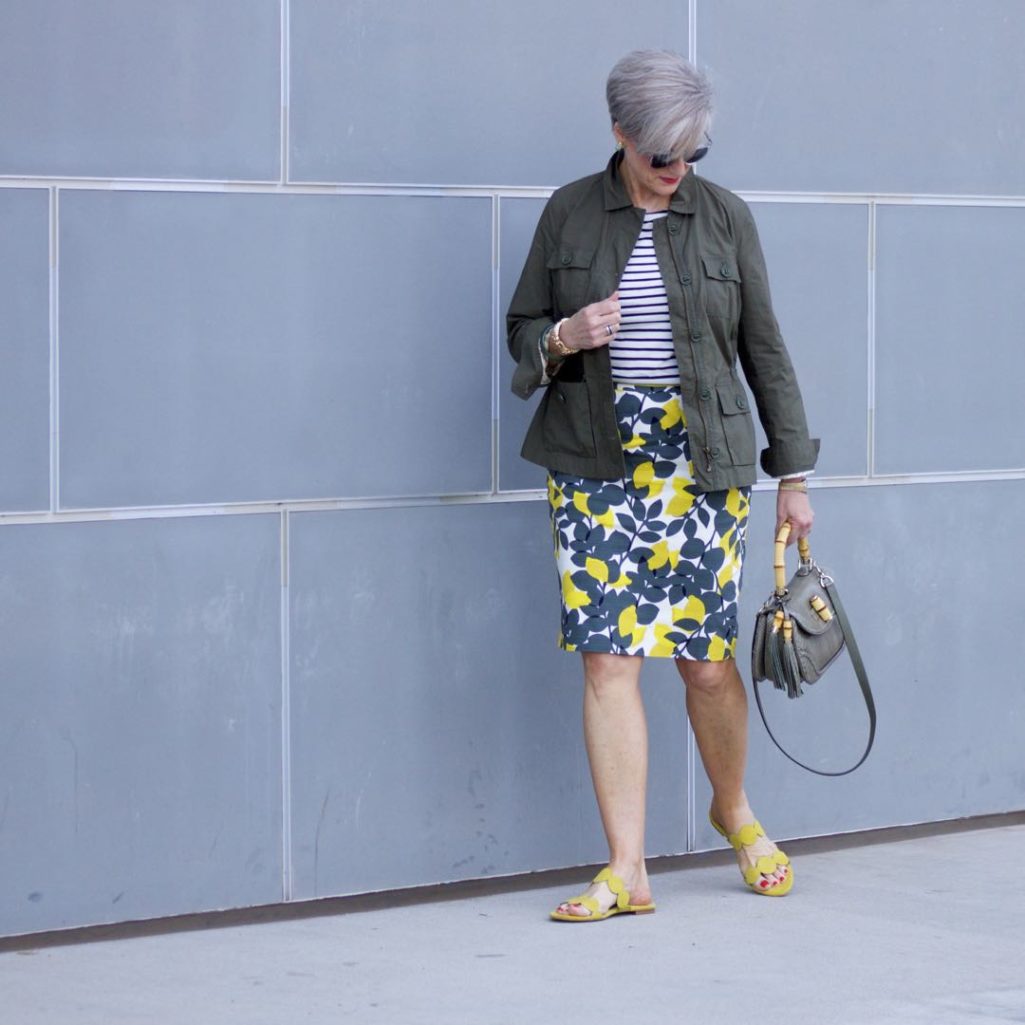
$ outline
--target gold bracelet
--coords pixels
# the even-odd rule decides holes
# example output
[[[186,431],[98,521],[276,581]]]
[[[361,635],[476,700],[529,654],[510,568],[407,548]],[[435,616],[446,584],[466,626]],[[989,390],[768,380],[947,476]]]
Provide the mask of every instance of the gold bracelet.
[[[567,318],[564,318],[552,326],[547,336],[546,342],[549,352],[558,359],[562,359],[579,351],[568,346],[562,341],[559,332],[560,328]]]
[[[807,481],[781,481],[777,484],[780,491],[789,491],[801,493],[808,493]]]

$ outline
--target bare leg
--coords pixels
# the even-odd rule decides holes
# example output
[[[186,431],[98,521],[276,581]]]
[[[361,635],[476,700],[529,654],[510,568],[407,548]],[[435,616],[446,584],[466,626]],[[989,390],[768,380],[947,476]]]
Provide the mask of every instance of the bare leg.
[[[584,731],[593,784],[610,852],[610,866],[613,873],[622,878],[634,904],[650,901],[650,887],[644,863],[644,846],[647,758],[647,727],[639,683],[643,657],[584,652]],[[590,886],[586,893],[596,898],[602,910],[614,904],[615,898],[605,883]],[[559,911],[587,916],[590,912],[581,905],[564,903]]]
[[[742,825],[755,821],[743,787],[747,753],[747,698],[735,661],[709,662],[677,660],[677,668],[686,685],[687,708],[704,766],[713,790],[712,815],[728,833],[735,833]],[[777,848],[768,838],[760,838],[757,844],[739,854],[745,869],[763,855],[771,855]],[[771,885],[783,880],[789,870],[785,865],[765,877]]]

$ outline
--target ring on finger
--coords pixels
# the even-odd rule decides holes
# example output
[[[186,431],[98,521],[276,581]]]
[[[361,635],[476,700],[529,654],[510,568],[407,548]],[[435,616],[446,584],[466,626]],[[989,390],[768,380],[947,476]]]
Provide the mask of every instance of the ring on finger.
[[[606,325],[606,330],[607,334],[610,338],[614,335],[614,331],[611,325]]]

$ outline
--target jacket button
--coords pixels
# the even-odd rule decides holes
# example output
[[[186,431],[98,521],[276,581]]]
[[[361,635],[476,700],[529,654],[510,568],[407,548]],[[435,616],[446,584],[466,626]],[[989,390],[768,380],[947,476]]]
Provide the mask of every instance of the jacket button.
[[[682,284],[687,285],[691,284],[691,275],[685,273],[681,278]]]
[[[692,341],[697,342],[701,341],[702,337],[701,332],[695,331],[691,333],[690,337]]]
[[[720,455],[720,450],[718,447],[714,447],[709,450],[709,454],[713,460]]]
[[[555,394],[557,398],[560,402],[565,403],[566,401],[565,395],[560,391],[556,391]]]
[[[705,400],[711,399],[711,390],[707,387],[703,387],[700,391],[700,397]]]
[[[724,278],[728,278],[731,273],[731,267],[727,263],[723,263],[720,269],[722,274]]]
[[[571,263],[571,256],[564,254],[561,258],[562,265],[566,266]]]
[[[679,233],[680,228],[678,223],[674,222],[669,225],[669,229],[670,233],[675,234]]]
[[[736,405],[739,410],[745,410],[745,400],[739,397],[736,400]]]

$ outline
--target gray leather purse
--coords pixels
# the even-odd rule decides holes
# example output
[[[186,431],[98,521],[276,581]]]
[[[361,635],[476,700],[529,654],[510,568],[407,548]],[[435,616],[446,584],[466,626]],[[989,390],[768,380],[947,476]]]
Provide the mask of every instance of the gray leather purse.
[[[759,712],[771,739],[787,758],[808,771],[825,776],[842,776],[854,771],[865,761],[873,745],[876,726],[876,712],[872,693],[858,647],[832,577],[814,562],[807,538],[798,539],[799,567],[788,582],[785,573],[785,549],[791,530],[790,523],[784,523],[777,534],[775,545],[775,589],[757,614],[752,649],[752,673]],[[859,761],[851,768],[841,771],[823,771],[804,764],[788,753],[774,736],[766,718],[757,683],[767,679],[792,699],[803,694],[802,684],[815,684],[846,646],[869,714],[870,726],[868,743]]]

